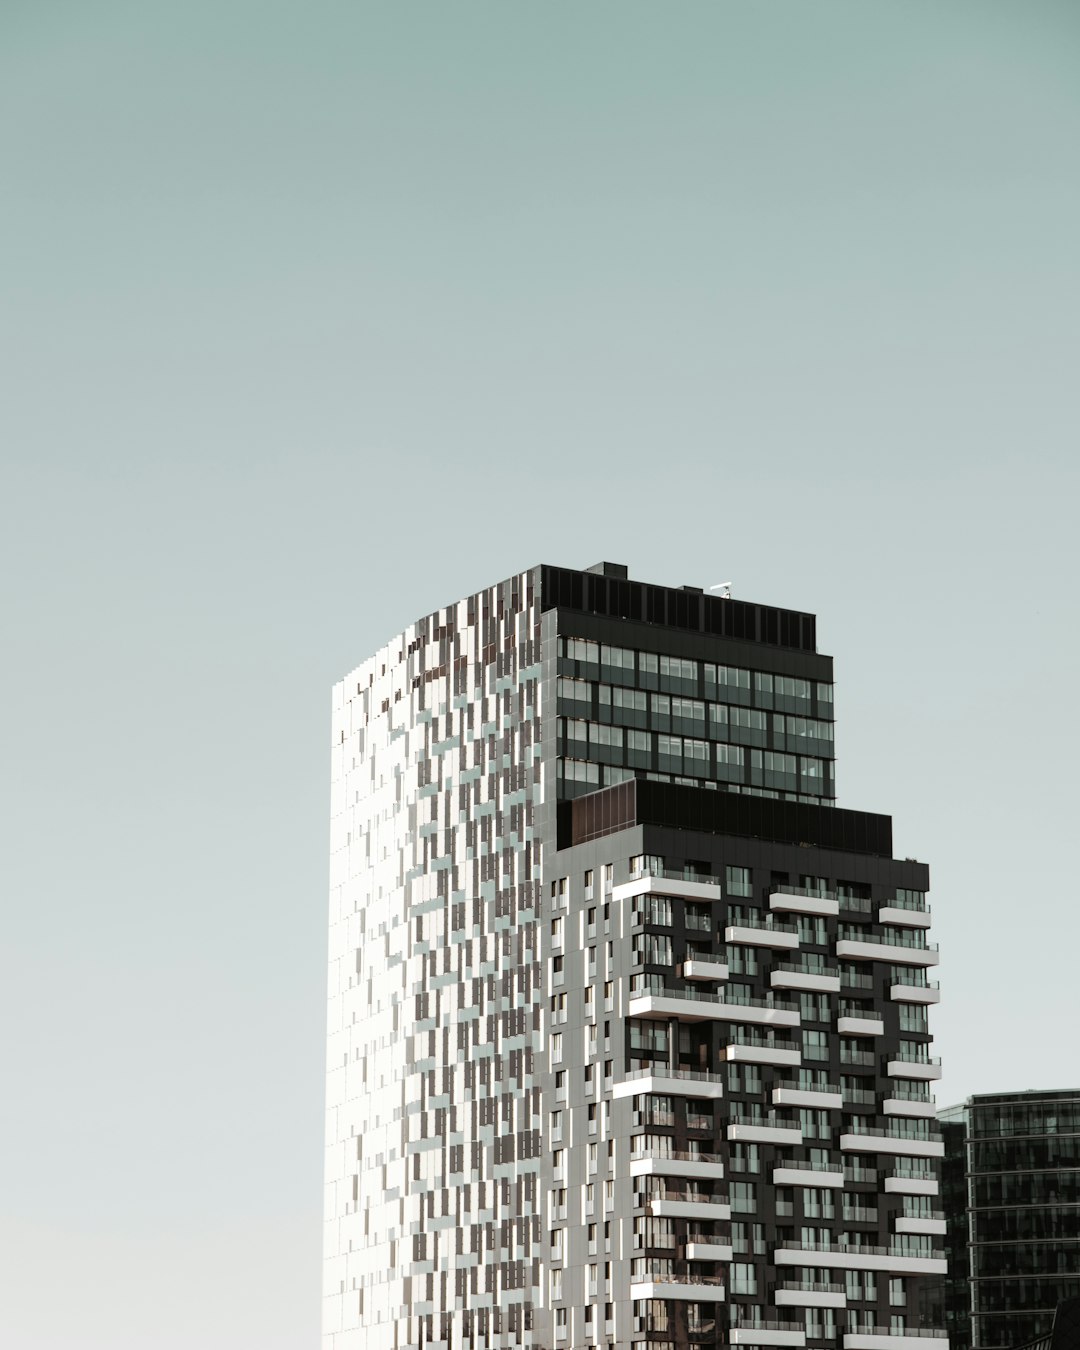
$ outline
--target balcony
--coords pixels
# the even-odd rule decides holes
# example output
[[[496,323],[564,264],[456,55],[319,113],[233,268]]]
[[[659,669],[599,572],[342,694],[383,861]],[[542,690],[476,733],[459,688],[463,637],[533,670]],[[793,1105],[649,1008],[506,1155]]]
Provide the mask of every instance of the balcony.
[[[840,1134],[840,1151],[871,1153],[889,1153],[903,1156],[920,1157],[944,1157],[944,1144],[941,1137],[921,1138],[894,1133],[878,1128]]]
[[[816,1282],[784,1282],[777,1285],[774,1300],[775,1306],[822,1307],[843,1308],[847,1306],[845,1285]]]
[[[939,1184],[935,1176],[922,1172],[914,1172],[909,1169],[896,1169],[884,1179],[884,1193],[918,1196],[937,1196],[939,1192]]]
[[[694,956],[686,959],[682,966],[682,975],[684,979],[693,980],[726,981],[729,976],[729,968],[727,964],[707,958]]]
[[[653,1152],[635,1152],[631,1154],[630,1176],[655,1175],[705,1179],[723,1179],[724,1167],[720,1154],[674,1150],[665,1154]]]
[[[719,1242],[711,1237],[696,1237],[689,1235],[685,1248],[685,1256],[687,1260],[696,1260],[730,1262],[733,1256],[733,1250],[730,1244]]]
[[[909,1234],[939,1236],[944,1236],[947,1230],[944,1212],[936,1211],[929,1215],[902,1215],[896,1217],[895,1230],[898,1234]]]
[[[631,1277],[631,1296],[633,1300],[674,1299],[691,1300],[695,1302],[720,1302],[725,1300],[726,1293],[722,1277],[700,1277],[696,1279],[690,1276],[657,1275],[643,1278]]]
[[[797,1027],[800,1022],[800,1013],[794,1005],[785,1001],[733,997],[731,989],[718,995],[658,982],[630,993],[628,1015],[633,1017],[672,1018],[690,1022],[715,1021],[750,1023],[769,1026]]]
[[[651,987],[647,986],[636,991],[631,990],[628,1003],[628,1015],[632,1017],[675,1018],[681,1021],[698,1022],[713,1020],[725,1020],[722,1000],[716,995],[695,989],[667,985],[658,979]]]
[[[944,1275],[948,1269],[944,1253],[939,1251],[927,1255],[910,1253],[901,1247],[857,1246],[805,1246],[798,1241],[781,1243],[774,1250],[774,1264],[778,1267],[796,1266],[850,1270],[868,1270],[901,1274],[926,1275]]]
[[[744,922],[738,925],[728,926],[725,931],[725,941],[730,944],[788,950],[794,950],[799,947],[800,941],[797,927],[772,921],[770,915],[757,922]]]
[[[842,960],[882,961],[897,965],[907,965],[929,967],[940,963],[936,944],[921,945],[886,942],[883,938],[868,933],[860,939],[838,939],[836,946],[836,957]]]
[[[804,1088],[794,1085],[781,1084],[772,1088],[772,1104],[780,1106],[802,1107],[820,1109],[840,1109],[843,1103],[839,1085],[827,1084]]]
[[[775,912],[792,912],[809,915],[822,916],[838,916],[840,906],[836,898],[830,894],[815,894],[800,888],[785,886],[777,886],[769,896],[770,909]]]
[[[678,871],[674,871],[661,875],[644,874],[612,888],[611,897],[614,901],[625,901],[635,896],[652,894],[673,897],[682,897],[696,900],[713,901],[721,898],[720,878],[710,877]]]
[[[888,907],[882,907],[877,913],[877,921],[883,925],[894,926],[901,926],[919,929],[928,929],[931,925],[931,913],[927,910],[913,910],[908,908]]]
[[[882,1327],[877,1327],[867,1330],[843,1333],[843,1350],[948,1350],[948,1337],[946,1331],[909,1329],[898,1331]]]
[[[801,1063],[801,1051],[793,1047],[780,1045],[745,1035],[738,1038],[734,1038],[720,1050],[720,1056],[728,1062],[737,1063],[749,1063],[787,1067],[799,1067]]]
[[[630,1071],[623,1081],[613,1085],[612,1096],[617,1099],[643,1094],[650,1095],[656,1093],[689,1097],[715,1099],[721,1098],[724,1092],[722,1075],[698,1070],[677,1069],[661,1065],[653,1065],[649,1067]]]
[[[940,1000],[940,987],[935,983],[914,983],[900,979],[892,981],[889,996],[892,1001],[923,1004],[937,1004]]]
[[[775,989],[789,989],[812,992],[840,992],[840,979],[838,970],[812,970],[800,964],[794,963],[781,963],[773,966],[770,975],[771,987]]]
[[[743,1345],[777,1347],[801,1347],[805,1345],[805,1329],[793,1323],[763,1320],[752,1325],[742,1324],[730,1328],[728,1338],[729,1345]]]
[[[727,1221],[730,1217],[730,1208],[726,1197],[709,1195],[691,1191],[665,1189],[664,1195],[645,1197],[643,1204],[648,1213],[654,1217],[682,1218],[709,1221]]]
[[[927,1081],[939,1079],[942,1071],[940,1057],[928,1057],[924,1059],[911,1059],[904,1057],[888,1061],[886,1070],[888,1077]]]
[[[729,1117],[727,1128],[727,1139],[731,1142],[771,1143],[786,1146],[795,1146],[802,1143],[802,1130],[797,1122],[771,1116],[756,1117],[733,1112]]]
[[[935,1119],[938,1111],[935,1102],[931,1099],[924,1099],[900,1095],[886,1098],[883,1103],[883,1112],[886,1116]]]
[[[845,1180],[843,1164],[814,1165],[802,1160],[782,1160],[775,1165],[772,1174],[772,1185],[777,1186],[796,1186],[812,1188],[842,1188]]]
[[[880,1036],[884,1034],[884,1022],[876,1015],[871,1013],[850,1011],[838,1016],[837,1023],[837,1031],[840,1035],[851,1036]]]

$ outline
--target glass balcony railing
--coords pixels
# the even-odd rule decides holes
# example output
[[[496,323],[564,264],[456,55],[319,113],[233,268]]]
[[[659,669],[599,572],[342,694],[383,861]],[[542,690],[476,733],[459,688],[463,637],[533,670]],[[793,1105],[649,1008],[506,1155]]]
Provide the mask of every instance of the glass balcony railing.
[[[833,1242],[829,1233],[823,1239],[813,1240],[786,1240],[776,1244],[776,1250],[827,1252],[858,1252],[868,1255],[902,1257],[916,1257],[941,1260],[945,1259],[944,1250],[908,1247],[900,1245],[883,1246],[844,1242],[842,1236]],[[859,1334],[898,1334],[888,1332],[868,1333],[860,1329]],[[912,1334],[905,1331],[903,1335]]]
[[[836,902],[837,897],[833,892],[823,889],[811,889],[786,885],[775,885],[770,887],[770,893],[810,898],[817,898]]]
[[[890,1086],[886,1095],[895,1100],[915,1101],[932,1104],[934,1100],[933,1096],[927,1090],[908,1084],[901,1079]]]
[[[838,967],[819,968],[803,963],[780,962],[774,963],[771,968],[773,972],[781,972],[817,976],[834,979],[839,977],[839,971]]]
[[[845,1169],[841,1163],[816,1163],[805,1160],[788,1159],[778,1158],[772,1164],[774,1168],[838,1174],[843,1173]]]
[[[884,907],[925,913],[929,912],[924,893],[905,891],[901,890],[893,897],[884,901]]]
[[[852,928],[842,924],[838,936],[840,941],[852,941],[935,952],[939,950],[938,944],[926,940],[922,930],[906,931],[902,933],[887,934]]]
[[[804,1324],[800,1322],[790,1322],[742,1316],[738,1316],[731,1324],[732,1329],[739,1330],[761,1330],[791,1332],[805,1332]],[[733,1305],[733,1310],[737,1305]]]
[[[867,1051],[848,1050],[841,1048],[840,1061],[841,1065],[869,1067],[876,1063],[876,1057],[874,1053]]]
[[[892,1057],[897,1061],[909,1063],[917,1063],[938,1066],[942,1065],[940,1057],[931,1057],[924,1047],[914,1050],[902,1044]]]
[[[854,1117],[843,1129],[843,1133],[859,1136],[890,1138],[902,1141],[922,1143],[942,1143],[943,1137],[941,1134],[908,1132],[898,1127],[886,1128],[863,1125],[861,1118]]]
[[[727,1123],[732,1124],[791,1130],[800,1130],[800,1121],[769,1114],[756,1115],[749,1112],[731,1111],[727,1118]]]
[[[683,987],[669,984],[660,977],[645,977],[635,976],[632,980],[630,991],[630,999],[652,996],[683,1000],[713,1005],[717,1005],[724,1001],[719,997],[692,987]]]
[[[727,927],[741,928],[782,933],[797,937],[799,933],[798,925],[773,919],[770,915],[761,911],[760,915],[756,913],[728,923]]]
[[[874,979],[872,975],[845,971],[841,968],[840,975],[841,984],[843,988],[865,989],[872,990],[874,986]]]
[[[712,1164],[723,1164],[724,1155],[712,1153],[677,1150],[662,1151],[652,1147],[641,1146],[638,1142],[642,1137],[638,1136],[631,1140],[631,1159],[636,1160],[647,1160],[687,1162],[698,1162]]]
[[[706,993],[695,987],[674,985],[665,981],[662,976],[634,976],[631,983],[630,998],[638,998],[650,995],[713,1005],[752,1007],[797,1012],[799,1007],[798,1003],[789,999],[773,996],[757,998],[737,992],[737,987],[731,986],[717,994]]]
[[[728,985],[723,992],[722,998],[724,1002],[730,1005],[749,1006],[782,1010],[787,1011],[799,1011],[799,1003],[788,998],[769,995],[764,998],[757,998],[742,993],[737,985]]]
[[[675,1068],[658,1064],[653,1066],[631,1070],[625,1076],[624,1081],[632,1081],[647,1077],[657,1077],[675,1080],[688,1080],[722,1084],[724,1080],[724,1074],[705,1071]]]
[[[691,869],[681,869],[664,867],[653,864],[630,869],[631,880],[640,880],[646,877],[655,877],[667,880],[689,882],[720,887],[723,879],[715,875],[701,873]]]
[[[796,1052],[800,1052],[800,1045],[791,1041],[786,1041],[769,1039],[765,1036],[744,1030],[735,1030],[729,1037],[729,1044]]]
[[[649,1201],[669,1201],[707,1205],[728,1206],[728,1195],[714,1194],[691,1190],[666,1187],[656,1192],[642,1195],[642,1203]]]
[[[949,1333],[943,1329],[922,1329],[906,1327],[900,1330],[890,1327],[873,1326],[859,1328],[855,1334],[864,1335],[870,1335],[904,1339],[911,1337],[938,1339],[946,1339]]]

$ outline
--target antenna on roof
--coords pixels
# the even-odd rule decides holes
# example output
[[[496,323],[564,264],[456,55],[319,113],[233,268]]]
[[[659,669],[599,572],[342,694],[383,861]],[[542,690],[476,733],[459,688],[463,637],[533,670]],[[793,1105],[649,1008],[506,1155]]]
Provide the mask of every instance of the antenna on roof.
[[[707,588],[711,591],[719,591],[718,598],[727,599],[732,599],[732,582],[726,580],[725,582],[717,583]]]

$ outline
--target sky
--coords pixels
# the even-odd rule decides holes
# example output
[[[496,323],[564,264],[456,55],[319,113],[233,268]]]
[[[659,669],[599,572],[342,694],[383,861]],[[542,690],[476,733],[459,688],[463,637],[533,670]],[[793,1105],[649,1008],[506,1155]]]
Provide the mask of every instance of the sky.
[[[1070,843],[1077,812],[1077,719],[1058,710],[1080,675],[1076,594],[1080,337],[1080,10],[1069,0],[773,0],[395,3],[259,0],[7,0],[0,8],[0,769],[4,1109],[0,1115],[0,1342],[30,1350],[314,1350],[318,1342],[330,685],[413,618],[534,563],[624,562],[639,580],[705,586],[732,579],[736,597],[818,613],[820,648],[836,657],[840,805],[894,814],[896,853],[930,862],[944,996],[936,1017],[944,1106],[973,1092],[1076,1085],[1076,912]]]

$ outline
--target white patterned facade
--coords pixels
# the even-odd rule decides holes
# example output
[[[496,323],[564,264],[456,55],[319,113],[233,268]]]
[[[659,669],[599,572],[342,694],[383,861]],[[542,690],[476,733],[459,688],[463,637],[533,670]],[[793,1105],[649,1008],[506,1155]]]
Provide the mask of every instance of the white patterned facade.
[[[540,1110],[537,1055],[541,1024],[541,971],[538,947],[541,861],[535,819],[543,794],[540,748],[540,612],[534,573],[525,573],[421,620],[352,672],[333,692],[324,1350],[402,1350],[406,1347],[531,1346],[540,1274]]]

